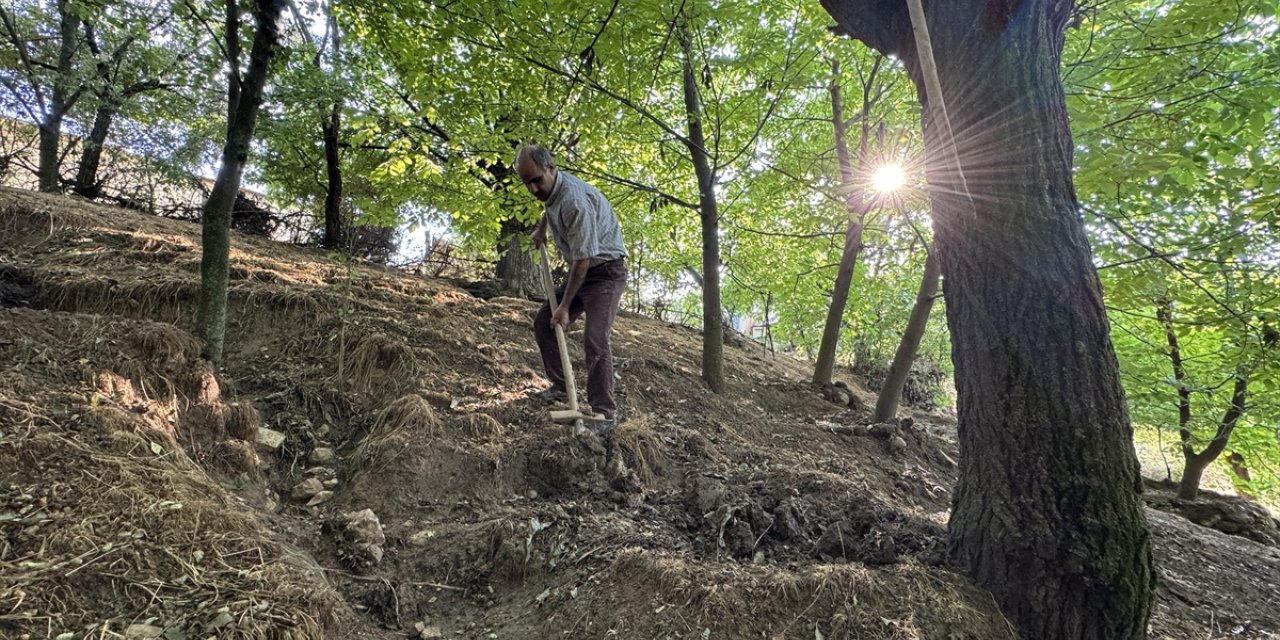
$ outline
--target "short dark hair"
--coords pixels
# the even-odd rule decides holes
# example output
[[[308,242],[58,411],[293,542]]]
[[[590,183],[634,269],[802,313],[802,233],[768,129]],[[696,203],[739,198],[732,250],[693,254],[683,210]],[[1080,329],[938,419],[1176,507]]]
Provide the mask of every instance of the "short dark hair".
[[[555,164],[552,154],[545,148],[539,145],[527,145],[518,152],[516,157],[516,161],[513,166],[518,166],[521,158],[527,153],[530,159],[540,168],[544,170]]]

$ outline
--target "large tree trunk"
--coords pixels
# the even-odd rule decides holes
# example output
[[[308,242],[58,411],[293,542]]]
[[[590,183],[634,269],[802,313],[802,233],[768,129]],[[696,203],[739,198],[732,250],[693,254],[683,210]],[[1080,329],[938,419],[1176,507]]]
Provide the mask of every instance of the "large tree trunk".
[[[879,394],[872,419],[877,422],[885,422],[895,418],[905,383],[925,332],[930,314],[936,297],[940,274],[939,263],[931,250],[926,259],[922,280],[916,299],[893,360]]]
[[[706,150],[702,121],[700,98],[693,70],[691,36],[686,25],[682,23],[679,34],[683,55],[683,76],[682,83],[688,126],[688,148],[692,157],[699,188],[699,206],[703,249],[702,254],[703,337],[702,376],[714,393],[723,393],[725,386],[723,367],[723,324],[721,308],[719,240],[718,225],[718,206],[714,190],[715,174]]]
[[[228,124],[228,133],[222,156],[222,163],[213,188],[202,210],[202,251],[201,268],[202,283],[198,329],[206,344],[206,355],[216,367],[222,364],[227,309],[231,210],[238,192],[267,78],[279,39],[279,19],[285,4],[285,0],[256,0],[257,27],[250,55],[248,72],[235,100],[234,117]],[[234,71],[230,85],[237,85]],[[234,59],[230,64],[236,66]]]
[[[539,265],[534,261],[533,254],[525,250],[523,239],[528,236],[532,227],[513,218],[509,218],[502,223],[498,243],[498,260],[495,271],[495,277],[501,290],[507,294],[524,298],[531,298],[545,296],[545,289],[542,283]]]
[[[832,107],[832,118],[841,182],[841,188],[844,192],[849,217],[842,254],[833,288],[832,296],[816,361],[813,382],[819,385],[831,384],[840,331],[853,275],[862,245],[862,236],[870,204],[862,190],[855,187],[852,165],[846,139],[846,130],[839,83],[840,75],[839,62],[833,62],[833,79],[829,89]],[[869,131],[866,117],[869,110],[870,84],[864,88],[863,124],[859,145],[859,163],[863,160]],[[876,75],[874,69],[870,77],[873,83]]]
[[[956,376],[961,461],[950,526],[952,556],[980,586],[987,588],[1026,639],[1141,639],[1151,611],[1154,579],[1149,532],[1139,494],[1141,482],[1106,314],[1071,180],[1072,147],[1059,71],[1065,26],[1072,4],[1063,0],[1027,0],[1014,4],[975,0],[930,3],[928,16],[943,94],[950,106],[960,165],[971,178],[972,205],[959,175],[945,163],[949,151],[928,108],[925,112],[926,168],[934,214],[935,244],[943,275]],[[924,100],[923,83],[907,10],[904,4],[863,0],[821,0],[845,32],[905,62]]]

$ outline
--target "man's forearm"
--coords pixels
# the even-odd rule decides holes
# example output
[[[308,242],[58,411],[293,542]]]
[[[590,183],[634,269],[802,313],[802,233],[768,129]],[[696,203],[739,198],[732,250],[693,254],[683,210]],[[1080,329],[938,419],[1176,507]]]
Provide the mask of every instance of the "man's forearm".
[[[586,272],[590,267],[591,259],[581,259],[574,262],[570,269],[568,280],[561,302],[567,308],[581,286],[585,279]]]

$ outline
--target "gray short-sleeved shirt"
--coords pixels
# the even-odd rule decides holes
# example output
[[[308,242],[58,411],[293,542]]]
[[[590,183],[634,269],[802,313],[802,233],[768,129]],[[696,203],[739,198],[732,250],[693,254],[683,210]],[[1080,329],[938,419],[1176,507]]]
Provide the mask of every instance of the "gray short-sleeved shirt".
[[[545,205],[546,218],[555,241],[556,247],[570,264],[580,259],[591,259],[592,267],[627,255],[623,245],[623,238],[617,218],[610,204],[599,190],[562,170],[557,170],[556,182]]]

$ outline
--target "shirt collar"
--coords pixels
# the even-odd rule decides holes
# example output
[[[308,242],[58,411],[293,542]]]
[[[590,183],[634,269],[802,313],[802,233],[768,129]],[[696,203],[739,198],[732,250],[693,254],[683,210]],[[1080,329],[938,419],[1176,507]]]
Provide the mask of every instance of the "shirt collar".
[[[546,208],[556,204],[561,194],[565,190],[564,181],[565,172],[557,168],[556,176],[552,191],[545,204]]]

